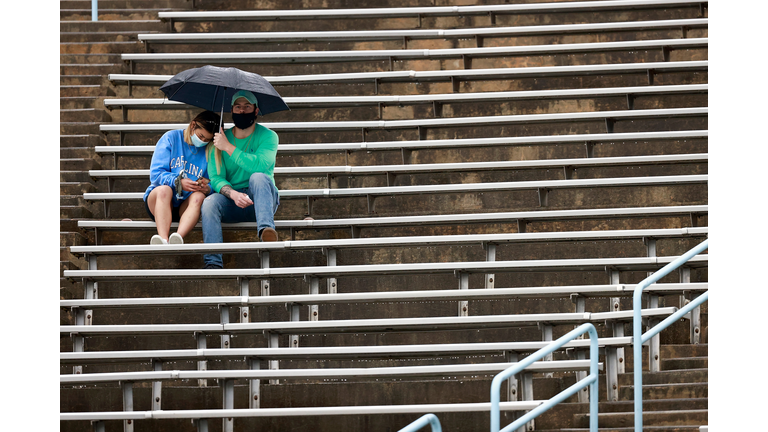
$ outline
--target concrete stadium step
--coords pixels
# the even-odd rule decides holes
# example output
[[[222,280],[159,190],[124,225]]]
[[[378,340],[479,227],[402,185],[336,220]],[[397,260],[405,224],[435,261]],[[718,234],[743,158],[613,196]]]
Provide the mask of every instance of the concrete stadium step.
[[[60,217],[64,218],[79,219],[89,219],[94,217],[94,213],[88,209],[81,206],[60,205]]]
[[[60,54],[68,54],[72,55],[85,54],[103,54],[126,53],[137,53],[144,52],[144,48],[143,44],[137,41],[127,40],[129,41],[110,41],[104,42],[100,41],[84,42],[64,42],[60,43]]]
[[[81,232],[81,230],[78,226],[78,220],[69,218],[60,218],[60,232]]]
[[[661,411],[696,410],[708,409],[708,398],[692,398],[690,399],[672,399],[650,400],[643,400],[643,410],[648,412]],[[599,409],[599,413],[634,412],[634,401],[630,400],[628,401],[604,402],[600,402]]]
[[[157,13],[161,11],[170,11],[174,10],[173,8],[123,9],[106,9],[100,6],[98,9],[98,20],[103,21],[109,21],[113,20],[117,21],[134,20],[154,20],[158,17]],[[92,12],[89,7],[88,9],[60,9],[60,20],[65,21],[92,20]]]
[[[88,85],[64,85],[60,86],[60,97],[66,97],[89,96],[94,97],[103,95],[104,92],[102,88],[101,84],[90,84]]]
[[[88,240],[84,235],[78,232],[60,232],[60,247],[64,247],[78,245],[83,245],[87,244]]]
[[[60,110],[92,108],[93,109],[102,109],[104,106],[103,102],[104,100],[104,96],[99,95],[95,96],[82,96],[60,97]]]
[[[104,75],[60,75],[60,86],[88,85],[100,85],[105,84],[109,85],[108,81],[106,81]]]
[[[60,75],[65,76],[75,76],[79,75],[88,76],[95,76],[93,75],[105,76],[111,73],[119,73],[123,71],[125,67],[121,61],[120,63],[108,63],[90,64],[86,63],[72,64],[60,64]]]
[[[182,10],[188,10],[192,9],[192,2],[185,0],[99,0],[99,9],[135,9],[172,8]],[[60,5],[61,9],[86,9],[90,10],[92,4],[91,0],[60,0]]]
[[[673,399],[696,398],[704,398],[708,397],[708,383],[683,383],[661,384],[643,384],[643,399]],[[633,399],[634,389],[634,385],[627,385],[619,388],[619,397],[624,400]]]
[[[74,122],[71,121],[67,122],[60,122],[60,136],[73,135],[92,135],[96,136],[100,135],[99,127],[99,123],[93,122]]]
[[[643,416],[643,426],[645,431],[645,426],[695,426],[707,424],[708,420],[708,413],[707,409],[697,409],[699,410],[687,409],[689,410],[659,411],[644,411]],[[598,428],[615,428],[630,427],[634,425],[634,413],[605,413],[599,412]],[[589,427],[589,414],[578,414],[574,416],[575,426],[580,427]]]
[[[96,161],[100,162],[102,158],[98,155],[97,155],[92,147],[62,147],[60,150],[60,159],[92,159]]]
[[[663,357],[670,358],[704,357],[708,355],[708,344],[703,343],[701,344],[690,344],[672,345],[666,344],[661,346],[661,353]]]
[[[128,32],[129,34],[133,32],[164,32],[168,31],[168,24],[157,19],[141,20],[107,20],[91,21],[89,16],[89,20],[82,20],[70,21],[64,20],[60,21],[60,32],[65,33],[75,33],[83,35],[103,33],[120,32]]]
[[[60,32],[60,43],[103,43],[126,42],[138,42],[138,34],[147,34],[158,33],[158,31],[146,31],[136,30],[130,31],[126,30],[124,31],[85,32]]]
[[[60,109],[60,122],[72,122],[89,123],[91,122],[106,123],[113,121],[112,116],[108,113],[106,109],[88,108],[82,108],[78,109]]]
[[[92,192],[98,189],[93,183],[87,182],[60,182],[60,195],[77,195]]]
[[[60,171],[60,181],[63,182],[93,183],[93,181],[90,177],[87,172],[81,171]]]
[[[68,147],[88,147],[93,148],[93,147],[105,145],[106,142],[101,134],[78,134],[76,135],[60,135],[59,144],[61,148]]]
[[[60,66],[81,64],[90,65],[115,64],[122,64],[123,62],[120,56],[120,53],[93,53],[95,54],[82,53],[78,54],[60,53]]]
[[[708,369],[704,368],[698,369],[664,370],[660,372],[643,372],[643,384],[669,384],[673,383],[677,384],[692,383],[704,383],[708,382]],[[621,386],[632,385],[634,381],[634,375],[630,373],[619,375],[619,383]],[[662,364],[668,359],[661,355]]]
[[[683,370],[697,368],[702,368],[706,369],[708,366],[708,357],[690,357],[688,358],[673,358],[662,360],[662,366],[663,370]]]
[[[65,171],[84,171],[86,172],[91,169],[100,169],[100,165],[98,160],[91,158],[70,158],[68,159],[60,159],[60,170]]]

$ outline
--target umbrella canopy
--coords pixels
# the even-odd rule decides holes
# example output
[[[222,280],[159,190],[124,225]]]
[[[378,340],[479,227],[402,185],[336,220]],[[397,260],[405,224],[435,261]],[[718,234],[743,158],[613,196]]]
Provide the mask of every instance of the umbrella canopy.
[[[271,113],[290,109],[270,83],[263,77],[257,74],[243,71],[233,67],[225,68],[207,65],[202,67],[189,69],[175,75],[159,88],[169,100],[181,102],[214,112],[231,112],[231,99],[238,90],[247,90],[253,93],[258,101],[259,114],[264,115]]]

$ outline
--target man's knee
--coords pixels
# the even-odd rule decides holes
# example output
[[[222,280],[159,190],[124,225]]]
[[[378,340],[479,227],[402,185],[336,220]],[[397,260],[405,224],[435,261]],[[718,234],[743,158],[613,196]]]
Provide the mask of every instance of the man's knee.
[[[257,172],[258,173],[254,173],[250,176],[249,183],[252,186],[260,186],[268,184],[268,183],[272,181],[270,180],[269,176],[263,173]]]

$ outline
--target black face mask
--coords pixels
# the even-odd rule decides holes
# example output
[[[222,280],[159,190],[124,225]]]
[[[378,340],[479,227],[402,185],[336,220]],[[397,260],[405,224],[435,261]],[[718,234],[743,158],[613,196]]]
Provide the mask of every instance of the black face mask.
[[[246,129],[253,125],[256,119],[256,110],[250,113],[239,113],[241,114],[232,113],[232,118],[235,125],[239,129]]]

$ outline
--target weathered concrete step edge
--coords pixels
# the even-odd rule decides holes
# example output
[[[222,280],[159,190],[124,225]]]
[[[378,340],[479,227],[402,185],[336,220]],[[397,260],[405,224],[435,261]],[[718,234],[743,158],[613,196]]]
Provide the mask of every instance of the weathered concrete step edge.
[[[708,377],[708,369],[704,368],[696,368],[698,369],[675,370],[669,370],[657,372],[652,372],[644,371],[642,376],[644,385],[667,383],[697,383],[706,382]],[[634,381],[633,373],[619,374],[619,385],[632,385]]]
[[[702,410],[661,411],[650,412],[646,411],[643,414],[643,421],[644,425],[663,426],[697,425],[707,424],[708,410]],[[599,418],[598,422],[600,427],[626,427],[634,424],[634,413],[599,413]],[[588,427],[589,423],[589,414],[574,414],[574,420],[575,424],[582,427]]]

